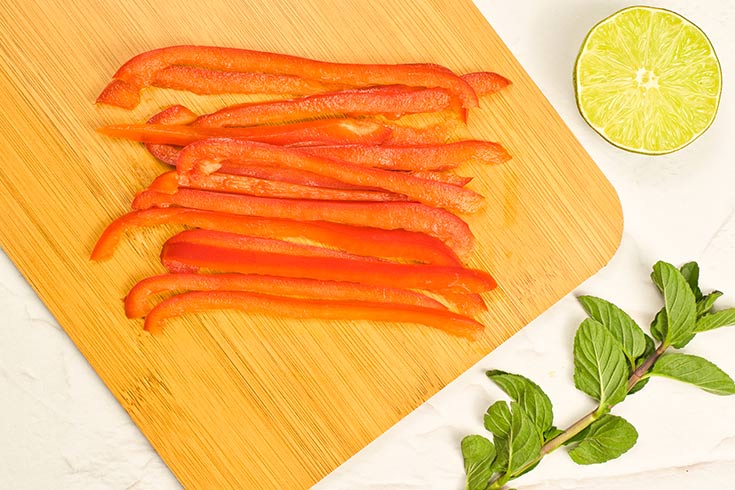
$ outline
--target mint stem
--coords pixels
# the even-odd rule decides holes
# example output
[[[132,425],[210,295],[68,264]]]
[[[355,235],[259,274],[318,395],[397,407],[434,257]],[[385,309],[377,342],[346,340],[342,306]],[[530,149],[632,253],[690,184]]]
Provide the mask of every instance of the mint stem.
[[[599,406],[570,426],[563,432],[543,445],[538,457],[526,464],[515,473],[516,477],[538,463],[543,457],[559,448],[565,443],[585,429],[595,421],[608,412],[613,405],[604,407]],[[660,356],[668,349],[669,345],[664,342],[631,374],[626,388],[630,391],[648,372]],[[491,484],[498,482],[492,482],[488,486],[488,490],[500,488]]]

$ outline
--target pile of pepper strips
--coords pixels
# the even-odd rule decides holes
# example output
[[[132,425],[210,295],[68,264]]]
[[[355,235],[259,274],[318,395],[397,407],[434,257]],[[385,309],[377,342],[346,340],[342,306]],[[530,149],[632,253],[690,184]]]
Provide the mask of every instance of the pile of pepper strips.
[[[207,94],[263,94],[296,97],[226,107],[211,114],[198,115],[180,105],[171,106],[145,123],[102,127],[100,133],[142,142],[153,156],[176,168],[159,176],[132,201],[133,211],[110,223],[93,250],[92,260],[108,260],[128,229],[144,226],[179,224],[189,228],[171,237],[163,246],[160,259],[169,273],[144,279],[134,286],[124,301],[128,318],[145,318],[145,330],[159,332],[169,317],[221,309],[236,309],[293,318],[358,319],[423,324],[472,339],[484,328],[473,318],[487,309],[479,294],[497,286],[490,274],[464,267],[462,260],[471,255],[474,239],[468,225],[456,214],[477,212],[484,198],[466,187],[469,179],[452,172],[462,164],[498,164],[510,158],[500,144],[483,141],[451,141],[455,122],[466,122],[468,110],[478,105],[478,96],[490,95],[510,83],[503,77],[489,71],[458,76],[442,66],[427,64],[378,65],[332,63],[279,54],[220,47],[175,46],[142,53],[121,66],[97,102],[130,109],[139,105],[141,90],[152,86]],[[445,113],[445,122],[423,127],[407,126],[400,117],[420,113]]]

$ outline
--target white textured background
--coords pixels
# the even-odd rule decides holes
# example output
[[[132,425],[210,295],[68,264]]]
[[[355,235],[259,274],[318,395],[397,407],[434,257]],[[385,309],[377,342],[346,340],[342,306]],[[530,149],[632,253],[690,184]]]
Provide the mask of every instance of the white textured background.
[[[693,145],[670,156],[652,158],[626,153],[603,142],[579,117],[573,99],[571,71],[578,48],[590,26],[630,2],[603,0],[476,0],[479,7],[618,190],[626,219],[623,244],[609,266],[577,289],[576,293],[591,293],[616,302],[644,324],[659,307],[659,299],[648,278],[651,265],[660,258],[676,263],[692,260],[700,261],[703,289],[717,288],[726,292],[721,304],[735,307],[735,166],[731,148],[735,129],[735,106],[729,84],[735,64],[735,3],[730,0],[654,1],[649,4],[676,10],[700,26],[712,40],[724,69],[724,93],[718,117],[712,128]],[[0,489],[5,490],[164,490],[181,487],[7,258],[0,252]],[[584,314],[571,294],[318,484],[317,490],[462,489],[463,471],[458,446],[462,435],[482,431],[482,413],[502,393],[485,380],[484,369],[497,368],[527,375],[539,383],[554,400],[557,426],[569,423],[592,408],[592,402],[573,388],[571,348],[573,333]],[[654,379],[645,390],[614,409],[636,426],[640,434],[637,446],[618,460],[600,466],[576,467],[562,451],[548,457],[538,468],[518,481],[518,489],[613,490],[735,489],[735,397],[720,398],[672,381]],[[735,376],[735,328],[700,335],[686,350],[708,357]]]

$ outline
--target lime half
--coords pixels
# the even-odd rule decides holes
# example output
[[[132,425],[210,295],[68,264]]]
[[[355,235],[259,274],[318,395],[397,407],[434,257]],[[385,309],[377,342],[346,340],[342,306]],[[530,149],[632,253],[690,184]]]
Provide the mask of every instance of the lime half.
[[[589,32],[582,46],[576,62],[574,76],[576,99],[581,114],[591,127],[613,144],[627,150],[647,154],[661,154],[673,152],[687,145],[699,136],[712,124],[718,108],[722,82],[720,65],[712,45],[704,33],[690,21],[671,11],[656,8],[636,6],[624,9],[603,20]]]

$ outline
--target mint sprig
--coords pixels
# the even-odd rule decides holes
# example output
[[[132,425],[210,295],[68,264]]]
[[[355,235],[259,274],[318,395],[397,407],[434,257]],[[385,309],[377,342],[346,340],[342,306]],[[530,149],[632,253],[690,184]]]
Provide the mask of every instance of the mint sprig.
[[[597,407],[563,431],[553,426],[553,411],[550,399],[537,384],[520,375],[496,370],[488,371],[486,375],[510,397],[511,403],[499,401],[491,405],[484,416],[484,426],[492,435],[492,440],[479,435],[469,435],[461,443],[467,477],[466,490],[499,490],[507,488],[507,483],[533,469],[548,454],[563,446],[569,446],[569,456],[578,464],[597,464],[619,457],[635,445],[638,437],[636,429],[626,420],[609,412],[629,395],[643,389],[652,377],[666,377],[691,384],[716,395],[735,395],[735,383],[730,376],[709,361],[700,357],[669,350],[683,348],[699,333],[735,324],[735,308],[712,311],[716,302],[723,294],[717,290],[703,295],[699,285],[699,268],[696,262],[686,263],[679,269],[666,262],[656,262],[650,278],[662,293],[664,305],[656,314],[651,324],[651,336],[647,335],[629,315],[608,301],[591,296],[582,296],[578,298],[589,317],[580,324],[574,339],[574,381],[577,388],[597,401]]]

